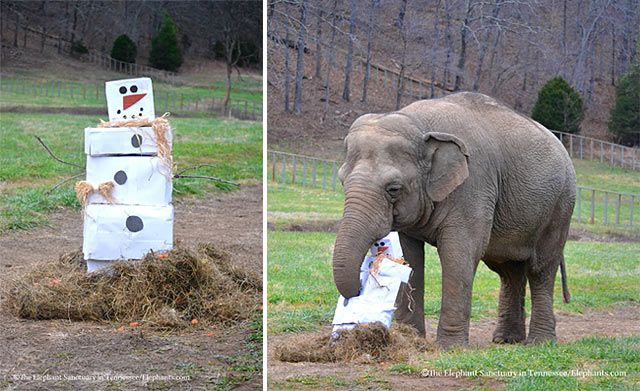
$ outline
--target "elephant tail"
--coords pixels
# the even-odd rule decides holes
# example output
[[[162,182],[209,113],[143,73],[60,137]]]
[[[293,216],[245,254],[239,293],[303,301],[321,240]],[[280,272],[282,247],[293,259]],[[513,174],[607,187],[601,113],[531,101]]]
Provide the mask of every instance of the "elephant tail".
[[[571,298],[571,297],[567,284],[566,269],[564,259],[563,259],[560,264],[561,274],[562,285],[563,299],[565,303],[569,303]]]

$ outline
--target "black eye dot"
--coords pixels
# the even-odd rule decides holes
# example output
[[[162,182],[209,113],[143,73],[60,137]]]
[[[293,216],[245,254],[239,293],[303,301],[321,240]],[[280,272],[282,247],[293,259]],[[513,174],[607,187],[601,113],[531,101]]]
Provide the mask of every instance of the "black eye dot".
[[[143,109],[144,108],[140,107],[140,111],[143,111]]]
[[[131,86],[130,91],[134,93],[138,91],[138,87],[136,85],[132,85],[134,86]]]
[[[379,245],[379,243],[377,242],[373,244],[375,245],[374,246],[378,247]]]
[[[120,87],[119,91],[122,95],[123,94],[127,93],[127,88],[123,86],[121,87]]]
[[[121,110],[117,110],[117,114],[120,114],[121,112]]]

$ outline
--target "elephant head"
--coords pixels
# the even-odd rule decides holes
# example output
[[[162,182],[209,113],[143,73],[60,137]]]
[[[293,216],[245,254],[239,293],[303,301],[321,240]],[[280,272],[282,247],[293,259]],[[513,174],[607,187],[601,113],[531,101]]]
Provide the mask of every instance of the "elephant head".
[[[346,161],[338,172],[345,194],[344,210],[334,249],[333,260],[333,277],[339,292],[346,298],[359,295],[359,268],[371,244],[386,235],[390,230],[407,231],[414,227],[426,225],[434,207],[433,203],[441,202],[469,177],[467,148],[461,140],[449,133],[429,132],[409,115],[398,112],[387,114],[368,114],[355,121],[345,139]]]

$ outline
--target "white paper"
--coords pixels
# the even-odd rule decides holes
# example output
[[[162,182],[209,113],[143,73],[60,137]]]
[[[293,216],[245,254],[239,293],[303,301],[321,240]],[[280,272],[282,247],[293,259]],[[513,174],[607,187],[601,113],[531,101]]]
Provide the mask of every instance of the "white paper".
[[[86,173],[86,181],[97,190],[100,183],[113,182],[114,186],[111,194],[115,199],[117,204],[140,205],[168,205],[171,201],[172,184],[170,168],[164,166],[162,161],[159,157],[143,156],[87,156]],[[89,198],[89,203],[108,203],[95,190]]]
[[[396,309],[395,304],[401,283],[408,283],[412,269],[406,265],[402,265],[385,258],[381,260],[378,273],[374,276],[369,270],[373,257],[365,257],[361,271],[361,291],[359,296],[346,299],[342,296],[339,297],[333,321],[333,338],[337,337],[336,331],[342,329],[349,329],[358,324],[366,324],[379,321],[389,328],[393,314]],[[364,283],[362,281],[364,274]]]
[[[84,220],[83,251],[85,260],[115,260],[140,259],[151,250],[158,252],[165,252],[172,249],[173,239],[173,205],[157,206],[142,206],[94,204],[87,206]]]
[[[122,127],[118,128],[85,128],[85,154],[93,156],[116,155],[156,155],[158,152],[158,147],[154,131],[151,127]],[[171,145],[171,128],[168,129],[167,139]]]
[[[138,78],[134,79],[127,79],[105,82],[105,91],[108,109],[109,120],[127,120],[143,118],[155,119],[155,115],[153,93],[152,82],[150,78]]]
[[[391,231],[388,235],[381,239],[376,241],[370,248],[370,252],[372,256],[376,256],[378,253],[382,253],[396,259],[402,258],[403,254],[399,239],[399,234],[395,231]]]

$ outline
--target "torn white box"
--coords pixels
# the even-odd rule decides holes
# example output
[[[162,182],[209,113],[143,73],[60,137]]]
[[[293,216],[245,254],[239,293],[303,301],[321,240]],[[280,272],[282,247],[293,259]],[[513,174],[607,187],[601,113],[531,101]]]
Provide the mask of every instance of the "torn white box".
[[[361,271],[361,281],[364,271],[365,279],[361,286],[360,295],[349,299],[340,296],[333,319],[334,338],[336,336],[335,332],[340,329],[348,329],[353,327],[357,324],[366,324],[379,321],[389,328],[393,314],[396,309],[395,304],[401,282],[408,283],[412,269],[385,258],[380,263],[378,273],[374,276],[369,268],[374,258],[366,256]],[[366,264],[366,273],[364,270]]]
[[[137,78],[133,79],[127,79],[105,82],[105,92],[107,103],[109,120],[127,120],[143,118],[147,118],[151,120],[155,119],[154,101],[152,83],[151,78]]]
[[[399,234],[395,231],[391,231],[388,235],[381,239],[376,241],[371,247],[370,250],[372,256],[376,256],[380,253],[390,256],[392,258],[398,259],[403,257],[403,254],[399,239]]]
[[[174,213],[172,205],[158,206],[143,206],[94,204],[86,206],[86,214],[84,220],[84,230],[83,251],[85,260],[106,261],[115,260],[140,259],[151,250],[158,252],[164,252],[172,249],[173,239],[173,217]]]
[[[172,182],[170,169],[164,165],[162,158],[147,156],[87,156],[86,173],[86,181],[96,189],[102,183],[112,181],[114,185],[112,194],[117,204],[142,205],[165,205],[171,202]],[[89,196],[89,203],[108,203],[96,190]]]
[[[159,152],[155,133],[151,127],[120,127],[118,128],[85,128],[85,154],[92,156],[117,155],[155,155]],[[171,146],[171,128],[169,128],[166,137]]]

